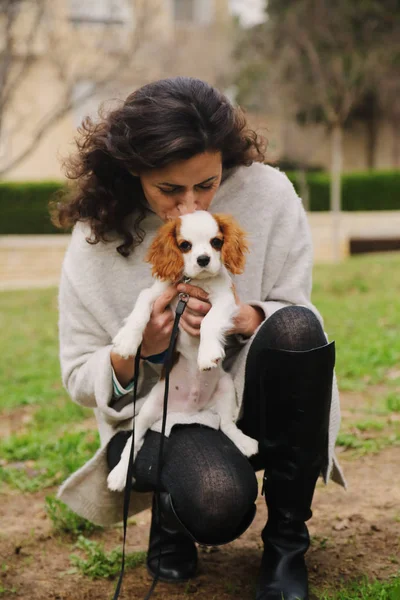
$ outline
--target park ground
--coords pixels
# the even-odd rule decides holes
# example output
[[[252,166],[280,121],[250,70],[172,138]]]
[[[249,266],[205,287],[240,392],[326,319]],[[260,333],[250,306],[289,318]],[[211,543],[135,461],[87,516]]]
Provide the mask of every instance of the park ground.
[[[314,515],[309,524],[312,542],[307,558],[313,599],[331,598],[339,600],[400,600],[400,255],[394,253],[354,258],[339,265],[319,265],[315,268],[313,300],[325,318],[325,328],[337,345],[337,369],[342,401],[342,427],[338,442],[338,457],[348,480],[347,492],[335,484],[318,483],[313,507]],[[119,568],[122,528],[118,526],[105,530],[95,529],[58,505],[54,499],[58,484],[92,455],[99,442],[91,412],[71,403],[60,383],[57,341],[57,289],[0,292],[0,325],[3,341],[3,358],[0,369],[0,599],[53,600],[98,600],[111,598]],[[153,597],[174,600],[189,598],[213,600],[252,599],[261,553],[260,532],[267,516],[264,502],[260,495],[256,518],[247,532],[233,543],[216,549],[200,549],[200,573],[191,583],[174,586],[159,584]],[[148,510],[130,520],[127,547],[130,565],[126,573],[121,600],[144,599],[151,582],[143,565],[150,515]]]

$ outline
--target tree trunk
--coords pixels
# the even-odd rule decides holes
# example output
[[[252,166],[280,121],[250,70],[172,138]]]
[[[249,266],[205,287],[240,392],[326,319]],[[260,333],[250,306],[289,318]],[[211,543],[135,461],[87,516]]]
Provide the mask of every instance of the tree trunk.
[[[332,224],[332,253],[334,262],[339,262],[341,257],[340,248],[341,245],[340,240],[341,202],[341,184],[342,164],[343,160],[342,155],[342,136],[343,138],[342,126],[337,122],[333,127],[331,134],[331,172],[330,197]]]
[[[400,116],[395,115],[392,119],[392,134],[393,138],[392,145],[392,166],[396,169],[400,168],[400,138],[399,140],[400,132]]]
[[[370,171],[375,168],[376,158],[376,150],[378,134],[378,121],[377,116],[373,110],[372,113],[368,119],[366,124],[367,134],[367,149],[366,155],[367,161],[367,167]]]

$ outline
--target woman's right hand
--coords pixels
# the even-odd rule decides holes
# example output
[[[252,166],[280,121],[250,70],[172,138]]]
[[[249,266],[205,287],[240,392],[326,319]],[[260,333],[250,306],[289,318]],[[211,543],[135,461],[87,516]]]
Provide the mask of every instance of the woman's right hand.
[[[171,285],[160,295],[154,303],[150,319],[144,331],[142,341],[141,356],[145,357],[155,355],[164,352],[169,346],[175,316],[169,305],[174,298],[179,294],[175,285]]]

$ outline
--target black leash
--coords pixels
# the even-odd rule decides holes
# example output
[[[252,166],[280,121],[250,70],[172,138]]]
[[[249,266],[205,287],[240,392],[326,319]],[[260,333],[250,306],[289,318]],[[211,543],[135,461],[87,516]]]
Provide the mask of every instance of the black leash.
[[[168,403],[169,377],[172,366],[172,358],[178,332],[179,321],[185,309],[189,298],[188,294],[180,293],[179,300],[175,313],[175,318],[170,340],[164,364],[165,368],[165,385],[161,434],[157,466],[156,494],[160,495],[162,462]],[[122,584],[125,565],[125,551],[128,517],[133,474],[134,430],[134,425],[132,431],[132,440],[124,494],[123,517],[123,545],[121,570],[114,595],[112,600],[118,600]],[[133,392],[133,415],[136,416],[136,402],[140,363],[141,346],[139,346],[135,359],[135,368]],[[160,546],[156,574],[153,580],[151,587],[144,600],[149,600],[158,582],[161,559],[161,544]],[[160,500],[158,496],[157,501],[158,520],[161,521],[161,513]]]
[[[114,595],[113,600],[118,600],[123,579],[125,564],[125,551],[127,527],[131,489],[132,484],[133,470],[134,436],[134,425],[132,431],[132,440],[128,466],[124,493],[123,516],[123,545],[121,570]],[[134,418],[136,413],[136,402],[138,378],[140,363],[141,345],[137,351],[135,358],[135,368],[133,394],[133,412]]]

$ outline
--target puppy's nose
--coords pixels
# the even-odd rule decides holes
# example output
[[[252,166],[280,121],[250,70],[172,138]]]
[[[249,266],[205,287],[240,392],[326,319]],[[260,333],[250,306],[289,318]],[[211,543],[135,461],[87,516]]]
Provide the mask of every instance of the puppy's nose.
[[[208,265],[210,261],[210,257],[207,255],[200,255],[197,259],[197,264],[198,262],[199,266],[204,267]]]

